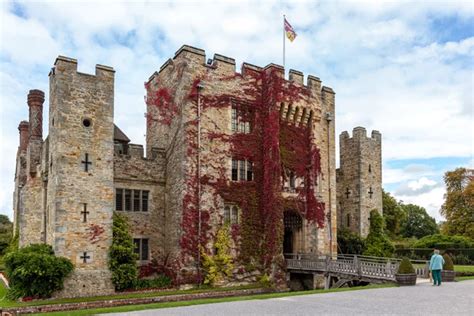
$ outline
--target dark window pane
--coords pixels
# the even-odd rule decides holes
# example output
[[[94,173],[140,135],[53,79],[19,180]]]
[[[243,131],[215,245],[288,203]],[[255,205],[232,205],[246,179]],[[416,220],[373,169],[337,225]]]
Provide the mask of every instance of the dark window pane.
[[[140,239],[133,239],[134,249],[134,253],[139,255],[140,253]]]
[[[131,209],[131,190],[129,190],[125,189],[125,211],[130,211]]]
[[[224,213],[224,224],[229,224],[230,222],[230,206],[225,206]]]
[[[238,224],[238,210],[237,206],[233,206],[232,209],[232,214],[231,223],[234,224]]]
[[[237,110],[236,108],[232,108],[232,121],[231,119],[232,128],[231,126],[232,132],[236,132],[237,130]]]
[[[148,210],[148,203],[149,191],[142,191],[142,210],[143,212],[147,212]]]
[[[252,181],[253,179],[253,163],[249,161],[247,163],[247,181]]]
[[[232,162],[232,181],[237,181],[238,179],[238,161],[233,159]]]
[[[123,189],[116,189],[116,210],[118,211],[122,211],[123,209]]]
[[[245,171],[246,167],[245,169],[245,161],[239,161],[239,180],[245,180],[245,175],[246,177]]]
[[[134,198],[133,199],[133,211],[140,211],[140,191],[138,190],[134,190],[133,193]]]
[[[142,245],[141,254],[141,260],[148,260],[148,239],[142,239],[141,241]]]
[[[290,189],[293,190],[295,189],[295,174],[292,172],[290,172]]]

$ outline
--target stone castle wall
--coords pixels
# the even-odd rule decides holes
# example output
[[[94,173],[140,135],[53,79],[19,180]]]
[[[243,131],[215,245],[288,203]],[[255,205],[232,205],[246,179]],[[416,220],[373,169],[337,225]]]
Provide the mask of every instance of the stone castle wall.
[[[356,127],[353,131],[353,136],[351,139],[346,131],[340,134],[340,167],[337,172],[338,206],[338,215],[339,219],[338,226],[348,228],[362,236],[366,237],[369,231],[369,224],[370,211],[375,209],[382,213],[382,180],[381,157],[381,134],[377,131],[372,131],[371,137],[367,137],[367,133],[364,127]]]
[[[170,226],[177,227],[176,234],[172,233],[168,239],[175,245],[179,244],[181,233],[184,192],[195,192],[197,185],[193,179],[197,173],[197,113],[198,93],[201,98],[201,145],[200,150],[201,170],[201,178],[212,179],[221,179],[223,174],[230,180],[232,152],[227,138],[231,136],[231,107],[233,102],[253,104],[260,101],[255,93],[246,92],[249,86],[265,89],[262,84],[255,82],[255,76],[245,75],[251,72],[282,72],[278,65],[269,65],[266,69],[244,63],[241,73],[236,73],[235,61],[231,58],[216,54],[210,64],[206,64],[206,58],[203,50],[184,45],[175,55],[162,66],[159,73],[155,73],[148,82],[148,102],[147,147],[156,146],[165,147],[167,155],[167,169],[166,190],[167,211],[171,213]],[[317,229],[314,224],[305,222],[304,244],[300,251],[323,253],[336,253],[336,193],[334,143],[334,92],[325,86],[322,90],[320,80],[312,76],[308,77],[308,86],[303,85],[303,74],[292,70],[289,81],[309,94],[300,98],[299,104],[292,104],[291,110],[288,104],[274,104],[278,109],[290,111],[291,123],[296,124],[309,119],[309,112],[313,113],[310,122],[316,144],[321,153],[322,173],[317,194],[326,205],[326,213],[331,212],[332,232],[328,230],[329,222],[322,228]],[[201,208],[209,218],[210,229],[209,237],[215,234],[216,230],[223,222],[223,211],[225,199],[216,192],[214,185],[208,185],[204,183],[201,187]],[[170,97],[166,104],[155,105],[152,98],[169,92]],[[208,101],[213,99],[214,104],[218,98],[222,98],[220,106],[210,106]],[[169,121],[169,108],[174,109],[176,115]],[[202,91],[197,89],[197,82],[203,86]],[[326,121],[327,113],[331,119]]]
[[[132,238],[145,238],[149,240],[150,253],[149,254],[149,260],[139,262],[144,265],[154,259],[159,259],[164,253],[163,246],[165,240],[163,232],[165,229],[165,214],[164,210],[165,180],[164,174],[165,162],[165,156],[162,150],[154,149],[150,151],[151,158],[144,158],[143,146],[133,144],[129,144],[128,150],[129,154],[125,155],[116,153],[114,157],[114,185],[115,189],[120,188],[134,190],[144,190],[149,191],[147,212],[139,211],[115,211],[118,213],[126,216],[130,225]]]
[[[56,254],[70,259],[76,268],[73,274],[65,284],[69,284],[59,296],[85,296],[99,293],[106,294],[114,291],[110,280],[108,268],[108,253],[112,238],[112,218],[114,201],[113,144],[114,70],[108,67],[97,65],[95,76],[77,72],[77,60],[58,56],[50,75],[49,167],[47,195],[48,231],[47,242],[52,244]],[[93,286],[76,280],[80,279],[98,280]]]

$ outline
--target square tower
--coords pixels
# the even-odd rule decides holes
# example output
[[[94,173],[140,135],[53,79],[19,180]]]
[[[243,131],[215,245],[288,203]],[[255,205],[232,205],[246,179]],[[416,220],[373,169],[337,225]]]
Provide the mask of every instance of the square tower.
[[[95,76],[77,72],[77,60],[59,56],[50,74],[50,96],[48,148],[46,152],[44,174],[47,178],[46,202],[46,242],[52,245],[56,254],[70,259],[75,267],[73,274],[65,282],[65,288],[58,296],[90,296],[98,293],[107,294],[114,291],[108,268],[108,254],[112,239],[112,218],[114,202],[113,183],[114,179],[113,162],[114,146],[113,142],[114,130],[113,120],[114,102],[114,70],[110,67],[97,65]]]
[[[337,171],[337,200],[338,228],[346,228],[358,234],[362,237],[366,237],[369,232],[369,223],[370,212],[375,209],[382,214],[382,185],[381,152],[381,133],[375,130],[371,132],[371,137],[367,137],[366,129],[362,127],[355,127],[353,130],[353,136],[351,139],[347,131],[342,132],[340,136],[340,167]]]

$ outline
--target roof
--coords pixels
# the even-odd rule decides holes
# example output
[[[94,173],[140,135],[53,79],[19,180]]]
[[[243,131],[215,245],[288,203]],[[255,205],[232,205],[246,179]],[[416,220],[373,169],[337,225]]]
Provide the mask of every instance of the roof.
[[[114,124],[114,141],[122,142],[127,143],[131,142],[130,141],[130,140],[124,133],[121,129]]]

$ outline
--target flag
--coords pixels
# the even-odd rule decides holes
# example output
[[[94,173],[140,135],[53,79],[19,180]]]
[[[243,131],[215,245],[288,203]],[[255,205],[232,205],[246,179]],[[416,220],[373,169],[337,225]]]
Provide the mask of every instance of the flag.
[[[284,27],[286,34],[287,38],[292,42],[296,37],[297,35],[293,28],[285,18],[284,21]]]

